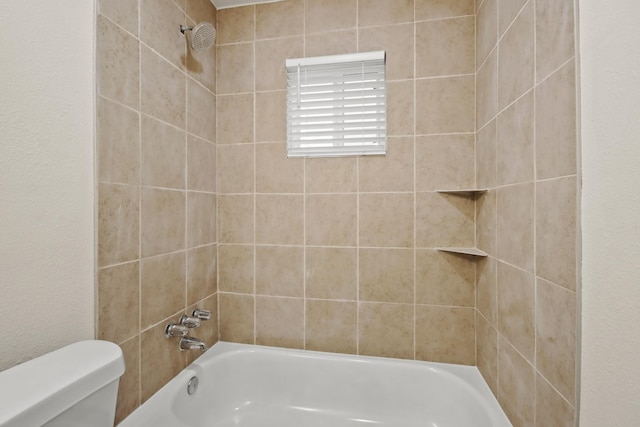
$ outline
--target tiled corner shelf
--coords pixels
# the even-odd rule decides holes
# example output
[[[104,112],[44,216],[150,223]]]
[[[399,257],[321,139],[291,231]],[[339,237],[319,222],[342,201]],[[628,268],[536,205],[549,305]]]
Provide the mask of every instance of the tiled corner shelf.
[[[483,194],[487,192],[487,189],[457,189],[453,190],[439,190],[436,192],[440,193],[456,195],[467,197],[474,197]]]
[[[453,253],[473,256],[478,257],[487,257],[488,254],[476,248],[464,247],[437,247],[436,250],[440,251]]]
[[[434,249],[439,251],[452,253],[465,255],[477,257],[486,257],[489,255],[475,247],[438,247]],[[472,188],[470,189],[439,190],[438,189],[438,193],[448,194],[465,197],[474,198],[487,192],[488,189]]]

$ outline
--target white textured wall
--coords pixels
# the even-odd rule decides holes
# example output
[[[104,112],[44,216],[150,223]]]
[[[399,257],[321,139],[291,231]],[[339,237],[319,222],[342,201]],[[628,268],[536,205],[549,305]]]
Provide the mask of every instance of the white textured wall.
[[[94,200],[93,171],[94,105],[94,2],[90,0],[20,0],[0,2],[0,331],[0,370],[80,339],[92,338],[94,334],[94,234],[93,230]]]
[[[581,427],[622,426],[640,426],[640,24],[640,2],[636,0],[620,0],[613,2],[598,0],[580,0],[582,120],[583,202],[583,283],[581,403]]]

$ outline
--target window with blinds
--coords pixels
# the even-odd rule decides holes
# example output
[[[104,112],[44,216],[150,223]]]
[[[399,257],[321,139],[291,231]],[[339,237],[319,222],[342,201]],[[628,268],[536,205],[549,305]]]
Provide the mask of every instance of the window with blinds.
[[[386,96],[385,73],[385,51],[295,59],[286,59],[288,89],[287,96],[287,151],[289,157],[330,157],[360,155],[386,155]]]

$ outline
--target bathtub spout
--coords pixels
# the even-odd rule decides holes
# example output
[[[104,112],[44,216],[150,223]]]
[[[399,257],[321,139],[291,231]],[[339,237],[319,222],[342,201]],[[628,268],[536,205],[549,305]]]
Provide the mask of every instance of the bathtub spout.
[[[199,350],[204,352],[207,349],[205,343],[197,339],[187,336],[185,336],[180,339],[180,350]]]

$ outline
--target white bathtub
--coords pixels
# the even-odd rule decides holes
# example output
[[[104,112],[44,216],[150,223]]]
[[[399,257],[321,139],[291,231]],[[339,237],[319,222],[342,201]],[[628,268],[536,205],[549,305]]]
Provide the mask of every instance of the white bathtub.
[[[512,427],[476,367],[370,357],[356,356],[219,342],[178,375],[121,423],[119,427],[349,427],[376,426],[411,427]],[[190,396],[187,391],[189,380],[195,376],[200,381],[197,391]]]

